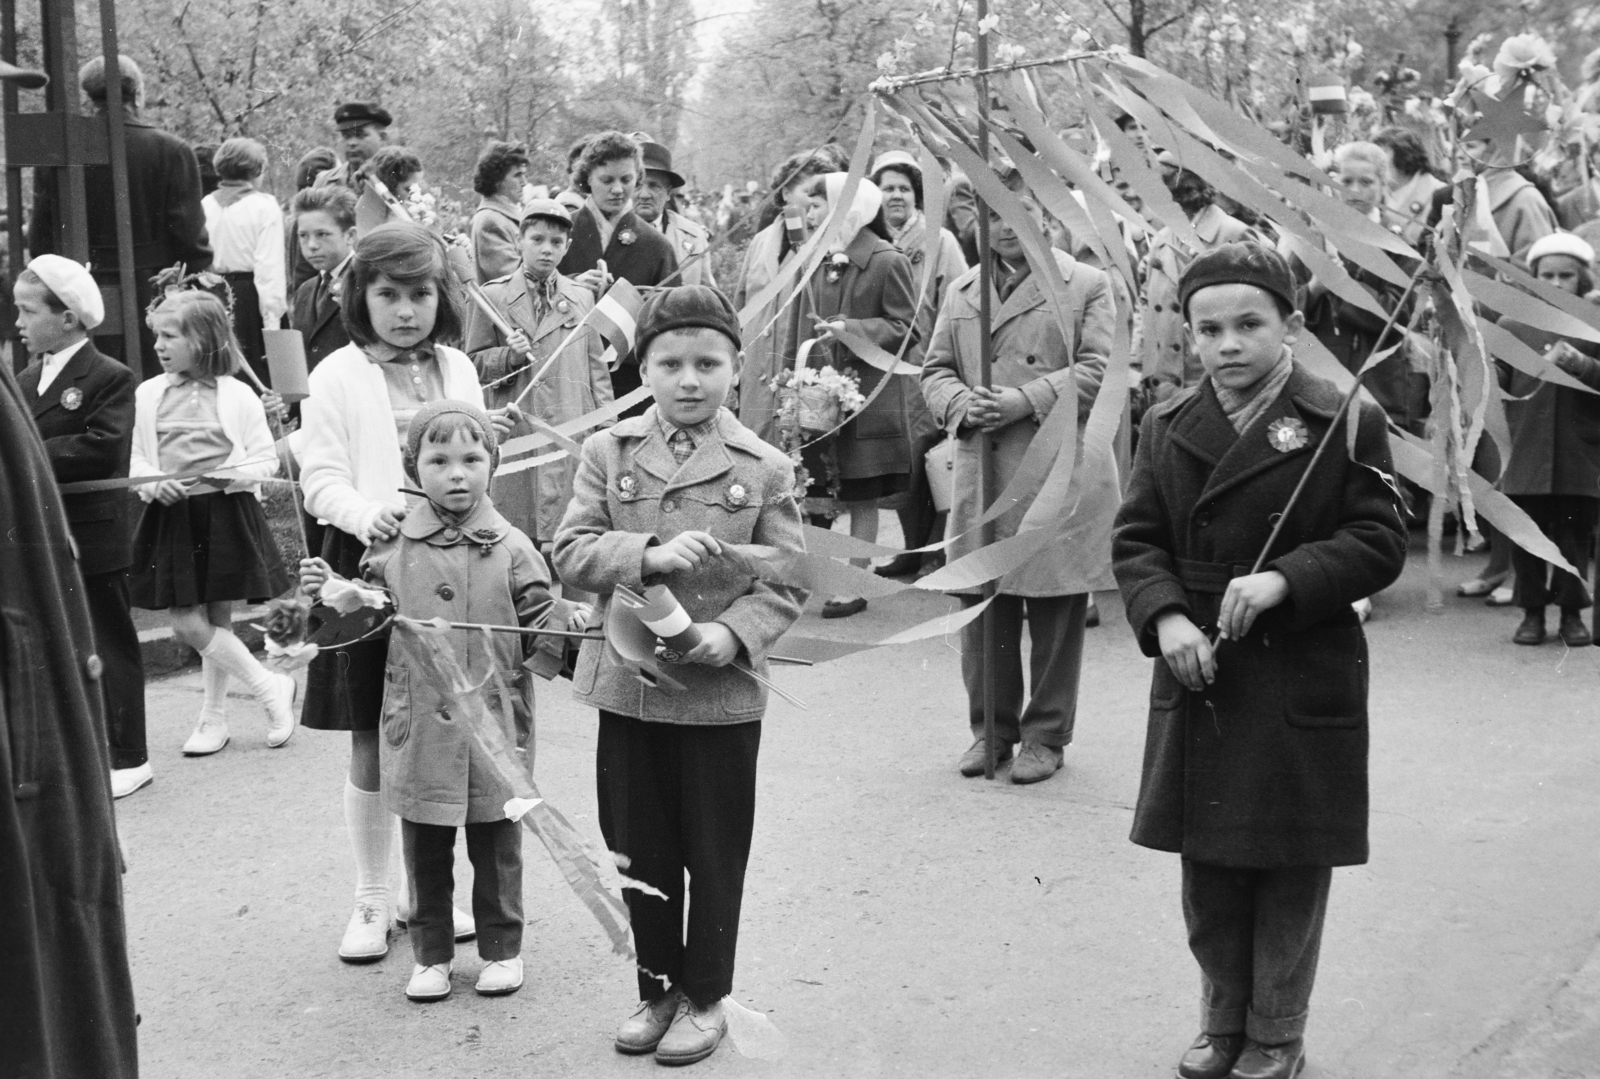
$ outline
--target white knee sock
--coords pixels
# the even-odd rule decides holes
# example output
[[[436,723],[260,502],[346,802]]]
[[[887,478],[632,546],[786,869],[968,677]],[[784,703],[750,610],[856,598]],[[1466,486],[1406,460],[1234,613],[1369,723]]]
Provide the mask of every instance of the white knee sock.
[[[202,668],[203,698],[202,715],[225,722],[227,714],[227,692],[230,676],[220,663],[202,656]]]
[[[258,700],[263,698],[274,685],[273,674],[253,656],[246,645],[229,629],[216,627],[211,640],[201,652],[203,661],[211,661],[241,682]]]
[[[391,848],[395,831],[395,817],[384,809],[380,793],[362,791],[347,779],[344,795],[344,812],[356,865],[356,885],[355,898],[358,903],[389,906],[388,876]]]

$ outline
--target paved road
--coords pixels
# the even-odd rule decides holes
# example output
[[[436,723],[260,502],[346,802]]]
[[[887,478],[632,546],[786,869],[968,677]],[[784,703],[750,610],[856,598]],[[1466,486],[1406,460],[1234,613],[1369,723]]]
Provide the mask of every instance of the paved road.
[[[755,847],[746,901],[736,992],[745,1005],[768,1012],[790,1043],[780,1063],[745,1059],[727,1047],[696,1069],[700,1075],[1164,1077],[1194,1032],[1196,977],[1183,941],[1176,858],[1129,845],[1149,679],[1113,597],[1101,597],[1107,625],[1090,633],[1077,737],[1064,773],[1035,788],[959,778],[953,764],[966,743],[955,642],[934,640],[778,674],[810,710],[776,704],[765,726]],[[1378,601],[1372,634],[1373,863],[1337,872],[1309,1042],[1308,1078],[1600,1075],[1584,1065],[1600,1041],[1600,864],[1594,838],[1600,831],[1600,649],[1517,648],[1508,643],[1516,615],[1454,600],[1441,615],[1423,612],[1420,564]],[[284,750],[267,751],[255,706],[233,702],[235,744],[216,757],[190,762],[177,754],[200,701],[194,673],[149,687],[156,785],[120,805],[144,1074],[157,1078],[656,1075],[651,1061],[619,1058],[609,1046],[614,1023],[631,1008],[632,978],[531,837],[525,839],[528,985],[515,997],[487,1001],[469,991],[479,963],[469,944],[459,955],[456,997],[425,1007],[402,998],[410,961],[402,940],[384,963],[356,969],[334,957],[352,886],[339,800],[347,748],[341,735],[302,730]],[[572,704],[564,682],[541,697],[539,776],[545,795],[598,842],[592,779],[595,714]],[[947,601],[923,596],[879,602],[860,619],[802,627],[865,636],[935,614]],[[1450,559],[1451,576],[1467,576],[1477,561]]]

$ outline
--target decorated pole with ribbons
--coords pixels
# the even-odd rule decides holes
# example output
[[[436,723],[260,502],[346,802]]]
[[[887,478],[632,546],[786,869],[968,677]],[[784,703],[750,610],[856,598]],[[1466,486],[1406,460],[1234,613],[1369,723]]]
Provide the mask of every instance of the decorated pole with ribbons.
[[[981,689],[985,748],[985,779],[995,779],[997,763],[995,708],[995,683],[996,637],[992,599],[997,593],[997,581],[991,580],[983,583],[983,595],[986,602],[981,624],[982,648]],[[980,345],[979,381],[983,387],[992,389],[993,346],[992,325],[993,260],[991,254],[988,204],[979,192],[976,201],[980,299],[978,326]],[[978,154],[984,165],[988,165],[990,137],[989,126],[990,102],[988,74],[988,0],[977,0],[978,33],[976,39],[978,106]],[[979,476],[978,501],[981,509],[988,510],[994,491],[993,441],[986,430],[977,432]],[[981,527],[980,543],[987,547],[993,540],[993,522],[985,522]]]

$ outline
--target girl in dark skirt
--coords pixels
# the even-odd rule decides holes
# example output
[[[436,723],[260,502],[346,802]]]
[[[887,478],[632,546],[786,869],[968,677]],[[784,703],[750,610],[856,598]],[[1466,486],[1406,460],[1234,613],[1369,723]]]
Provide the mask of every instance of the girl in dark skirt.
[[[310,397],[302,403],[303,425],[296,445],[307,512],[327,524],[321,554],[334,573],[351,580],[361,578],[360,559],[370,542],[395,537],[407,513],[406,491],[414,484],[404,474],[401,446],[410,419],[425,403],[448,398],[484,407],[476,368],[466,354],[445,344],[460,341],[463,325],[458,286],[440,241],[424,227],[408,223],[387,223],[359,238],[344,276],[342,318],[352,343],[327,355],[310,374]],[[378,731],[385,689],[387,639],[375,639],[321,651],[308,668],[305,727],[350,732],[352,753],[343,804],[356,868],[355,906],[338,951],[345,962],[374,962],[386,956],[392,915],[405,916],[393,899],[408,895],[405,882],[391,895],[389,874],[399,821],[381,804]],[[470,939],[475,933],[471,916],[455,911],[456,940]]]
[[[250,479],[167,478],[135,488],[148,504],[136,530],[130,588],[133,605],[153,609],[168,608],[175,636],[201,653],[205,697],[197,726],[182,750],[188,756],[216,753],[227,744],[226,695],[230,677],[239,679],[268,711],[268,747],[281,747],[293,734],[296,685],[291,677],[266,670],[230,629],[236,601],[260,602],[286,591],[292,583],[281,562],[258,497],[256,479],[274,476],[278,464],[262,401],[233,375],[240,360],[226,308],[218,298],[202,291],[182,291],[163,299],[148,317],[164,373],[143,383],[136,392],[136,415],[130,469],[131,476],[161,476],[223,469]]]

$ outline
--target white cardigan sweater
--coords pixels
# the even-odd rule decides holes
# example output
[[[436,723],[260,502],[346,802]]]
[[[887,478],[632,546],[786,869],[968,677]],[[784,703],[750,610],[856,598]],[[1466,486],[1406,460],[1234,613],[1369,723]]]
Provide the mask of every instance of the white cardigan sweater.
[[[302,402],[302,426],[293,446],[301,466],[301,485],[307,512],[370,545],[372,525],[383,508],[402,510],[407,503],[399,488],[408,486],[384,373],[353,343],[328,354],[312,371],[309,378],[310,396]],[[464,352],[445,346],[435,347],[446,398],[485,407],[475,366]]]
[[[218,417],[225,436],[233,443],[232,451],[220,468],[238,468],[242,473],[266,479],[276,475],[280,468],[264,408],[255,393],[238,379],[224,375],[217,378]],[[130,476],[161,475],[157,414],[162,397],[171,384],[169,377],[164,373],[141,383],[135,394],[136,410],[129,471]],[[228,493],[253,492],[259,497],[259,484],[248,480],[233,480],[225,489]],[[155,484],[133,488],[144,502],[153,501]]]

